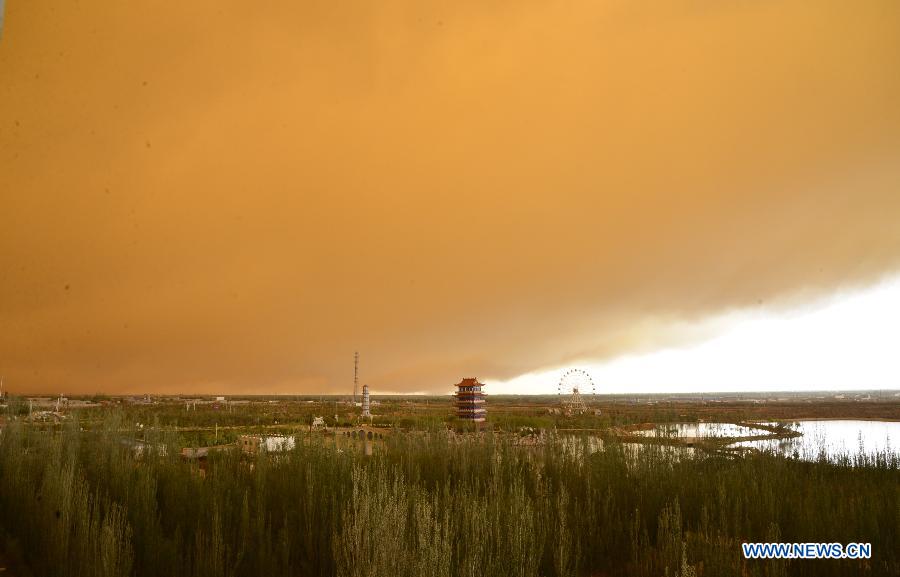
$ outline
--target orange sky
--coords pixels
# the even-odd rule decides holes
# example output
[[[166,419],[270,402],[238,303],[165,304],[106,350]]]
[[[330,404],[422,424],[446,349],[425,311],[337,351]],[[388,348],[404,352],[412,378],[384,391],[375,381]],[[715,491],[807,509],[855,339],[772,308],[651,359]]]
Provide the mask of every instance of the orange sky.
[[[598,360],[696,338],[683,324],[738,307],[780,305],[875,280],[900,268],[900,2],[886,1],[677,2],[585,1],[326,2],[193,0],[175,3],[50,0],[9,1],[0,43],[0,371],[13,391],[295,393],[347,391],[354,349],[361,352],[364,381],[381,390],[443,392],[463,375],[497,380],[579,359]]]

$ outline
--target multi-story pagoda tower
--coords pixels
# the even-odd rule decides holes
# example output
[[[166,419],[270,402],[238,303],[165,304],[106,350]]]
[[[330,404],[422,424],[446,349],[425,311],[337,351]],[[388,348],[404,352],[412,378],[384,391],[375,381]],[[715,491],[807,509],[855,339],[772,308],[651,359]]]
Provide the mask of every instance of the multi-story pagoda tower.
[[[482,389],[484,385],[475,378],[464,378],[461,382],[456,385],[457,391],[455,394],[456,400],[455,402],[458,418],[474,422],[484,422],[486,417],[485,400]]]

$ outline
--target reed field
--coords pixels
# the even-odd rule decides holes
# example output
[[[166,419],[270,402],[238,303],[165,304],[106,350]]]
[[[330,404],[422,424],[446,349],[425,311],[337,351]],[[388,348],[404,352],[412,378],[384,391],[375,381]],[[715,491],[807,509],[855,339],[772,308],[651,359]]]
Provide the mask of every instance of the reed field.
[[[442,427],[389,435],[367,456],[355,442],[340,443],[335,433],[305,432],[293,450],[279,454],[245,455],[236,450],[213,452],[204,466],[181,459],[179,434],[164,426],[137,428],[115,411],[88,431],[75,419],[62,427],[42,429],[11,420],[0,434],[0,518],[6,549],[37,577],[187,576],[216,577],[275,575],[361,577],[599,576],[900,575],[900,465],[895,455],[850,456],[842,462],[805,462],[766,454],[739,456],[682,453],[653,445],[633,447],[585,436],[543,435],[541,444],[522,445],[516,437],[482,433],[456,434]],[[746,561],[741,556],[741,541],[834,542],[871,542],[871,560]],[[145,450],[138,452],[122,439],[142,435]]]

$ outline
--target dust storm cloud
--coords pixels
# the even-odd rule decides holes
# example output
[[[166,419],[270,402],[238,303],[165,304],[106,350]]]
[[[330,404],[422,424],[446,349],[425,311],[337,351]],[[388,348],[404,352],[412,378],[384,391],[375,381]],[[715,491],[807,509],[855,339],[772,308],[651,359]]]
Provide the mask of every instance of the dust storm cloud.
[[[354,349],[362,352],[364,380],[378,390],[443,392],[462,375],[503,379],[575,359],[601,359],[690,337],[670,327],[736,307],[766,306],[874,281],[900,266],[900,7],[895,1],[725,3],[698,1],[639,6],[632,2],[271,2],[191,1],[174,3],[28,0],[8,2],[0,53],[0,370],[18,391],[296,393],[347,391]]]

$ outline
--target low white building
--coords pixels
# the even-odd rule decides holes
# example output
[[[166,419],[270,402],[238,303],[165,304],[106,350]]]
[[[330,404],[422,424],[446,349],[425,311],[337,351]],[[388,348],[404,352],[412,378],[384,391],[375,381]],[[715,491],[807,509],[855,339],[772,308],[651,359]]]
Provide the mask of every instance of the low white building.
[[[238,442],[242,452],[249,454],[255,454],[261,452],[270,453],[288,451],[295,447],[295,440],[293,436],[275,435],[270,436],[252,435],[240,435]]]

